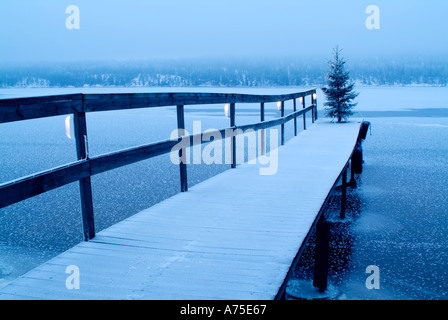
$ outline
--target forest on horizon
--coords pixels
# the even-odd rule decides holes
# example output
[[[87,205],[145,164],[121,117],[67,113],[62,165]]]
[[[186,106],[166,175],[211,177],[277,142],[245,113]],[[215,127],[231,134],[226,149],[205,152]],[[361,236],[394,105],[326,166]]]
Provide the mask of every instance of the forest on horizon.
[[[93,87],[98,86],[111,87],[115,86],[119,87],[190,86],[217,86],[232,87],[247,86],[254,87],[287,86],[324,86],[329,68],[326,60],[318,59],[271,59],[175,59],[139,61],[96,61],[21,63],[12,64],[0,63],[0,87],[4,88],[13,87]],[[350,72],[350,77],[358,85],[415,85],[446,86],[448,82],[448,58],[428,59],[347,59],[346,67]]]

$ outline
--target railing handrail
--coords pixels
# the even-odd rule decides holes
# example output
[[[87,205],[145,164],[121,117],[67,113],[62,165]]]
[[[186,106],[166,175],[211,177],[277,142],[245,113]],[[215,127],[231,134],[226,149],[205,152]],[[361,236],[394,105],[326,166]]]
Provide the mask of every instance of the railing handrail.
[[[305,114],[311,110],[313,123],[317,116],[317,110],[316,89],[303,92],[281,95],[259,95],[216,93],[159,93],[77,94],[8,99],[0,99],[0,123],[10,122],[62,115],[73,114],[74,130],[78,161],[27,176],[0,184],[0,208],[5,207],[76,181],[80,181],[81,204],[83,219],[84,236],[85,240],[92,239],[95,235],[92,195],[90,177],[94,175],[170,152],[174,146],[184,139],[190,139],[190,147],[197,141],[208,143],[202,138],[204,133],[157,142],[117,151],[93,157],[89,157],[86,144],[87,138],[86,112],[90,112],[135,109],[140,108],[177,106],[178,129],[185,129],[184,112],[184,105],[213,104],[230,104],[230,128],[218,130],[220,138],[227,137],[227,131],[232,129],[231,142],[231,150],[232,168],[236,167],[236,136],[251,128],[255,131],[281,125],[281,144],[284,144],[284,124],[294,119],[294,135],[297,134],[297,117],[303,114],[303,128],[306,129]],[[235,123],[235,103],[260,103],[260,122],[238,126]],[[279,102],[281,117],[268,121],[264,121],[264,103]],[[181,162],[180,166],[181,180],[181,192],[187,191],[186,164]],[[293,100],[294,112],[284,116],[284,101]],[[302,98],[302,110],[297,111],[296,98]],[[307,95],[311,95],[311,105],[306,107],[305,99]],[[180,158],[185,151],[181,148]]]
[[[142,108],[161,107],[181,105],[219,104],[236,103],[266,103],[291,100],[310,95],[315,93],[315,89],[309,91],[288,94],[276,95],[262,95],[227,93],[202,93],[186,92],[164,93],[90,93],[68,94],[45,96],[0,99],[0,123],[34,119],[83,112],[113,111]]]

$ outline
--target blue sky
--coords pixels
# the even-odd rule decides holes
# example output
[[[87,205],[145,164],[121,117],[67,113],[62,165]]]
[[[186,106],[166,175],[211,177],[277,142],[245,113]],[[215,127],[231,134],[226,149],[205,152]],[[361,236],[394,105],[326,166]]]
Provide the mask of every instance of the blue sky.
[[[448,28],[448,1],[444,0],[347,0],[343,1],[325,0],[187,0],[165,0],[161,1],[143,0],[69,0],[0,0],[0,61],[39,61],[101,59],[130,59],[208,57],[324,57],[330,55],[334,46],[338,45],[344,49],[345,55],[353,57],[379,57],[424,55],[429,56],[445,56],[448,52],[448,43],[445,39]],[[365,12],[367,5],[376,5],[380,10],[380,30],[368,30],[364,24],[368,16]],[[68,5],[77,5],[80,10],[80,30],[67,30],[65,23],[68,14],[64,12]]]

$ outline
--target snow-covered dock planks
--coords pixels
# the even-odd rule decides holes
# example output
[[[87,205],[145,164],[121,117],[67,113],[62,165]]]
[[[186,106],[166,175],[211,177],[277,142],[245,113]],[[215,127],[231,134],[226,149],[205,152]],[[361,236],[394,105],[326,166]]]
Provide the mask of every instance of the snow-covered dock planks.
[[[264,176],[259,174],[259,164],[245,164],[226,171],[125,220],[98,233],[94,239],[79,244],[29,272],[0,289],[0,299],[274,299],[282,286],[296,255],[314,224],[317,216],[328,194],[350,158],[358,136],[360,124],[356,120],[346,123],[331,123],[322,119],[279,148],[277,174]],[[74,274],[66,271],[68,266],[74,266],[79,272],[79,288],[71,289]]]

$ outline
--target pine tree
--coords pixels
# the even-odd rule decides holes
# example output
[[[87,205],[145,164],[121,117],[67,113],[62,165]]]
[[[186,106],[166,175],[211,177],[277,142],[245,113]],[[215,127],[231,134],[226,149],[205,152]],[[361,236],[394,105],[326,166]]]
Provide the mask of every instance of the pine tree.
[[[345,69],[345,61],[340,55],[341,49],[340,51],[337,46],[334,50],[334,60],[329,62],[330,67],[330,71],[327,77],[327,84],[323,91],[327,99],[324,105],[325,106],[327,116],[338,120],[338,122],[345,121],[353,114],[352,109],[358,104],[352,102],[358,95],[358,93],[354,92],[354,83],[350,80],[349,73]]]

